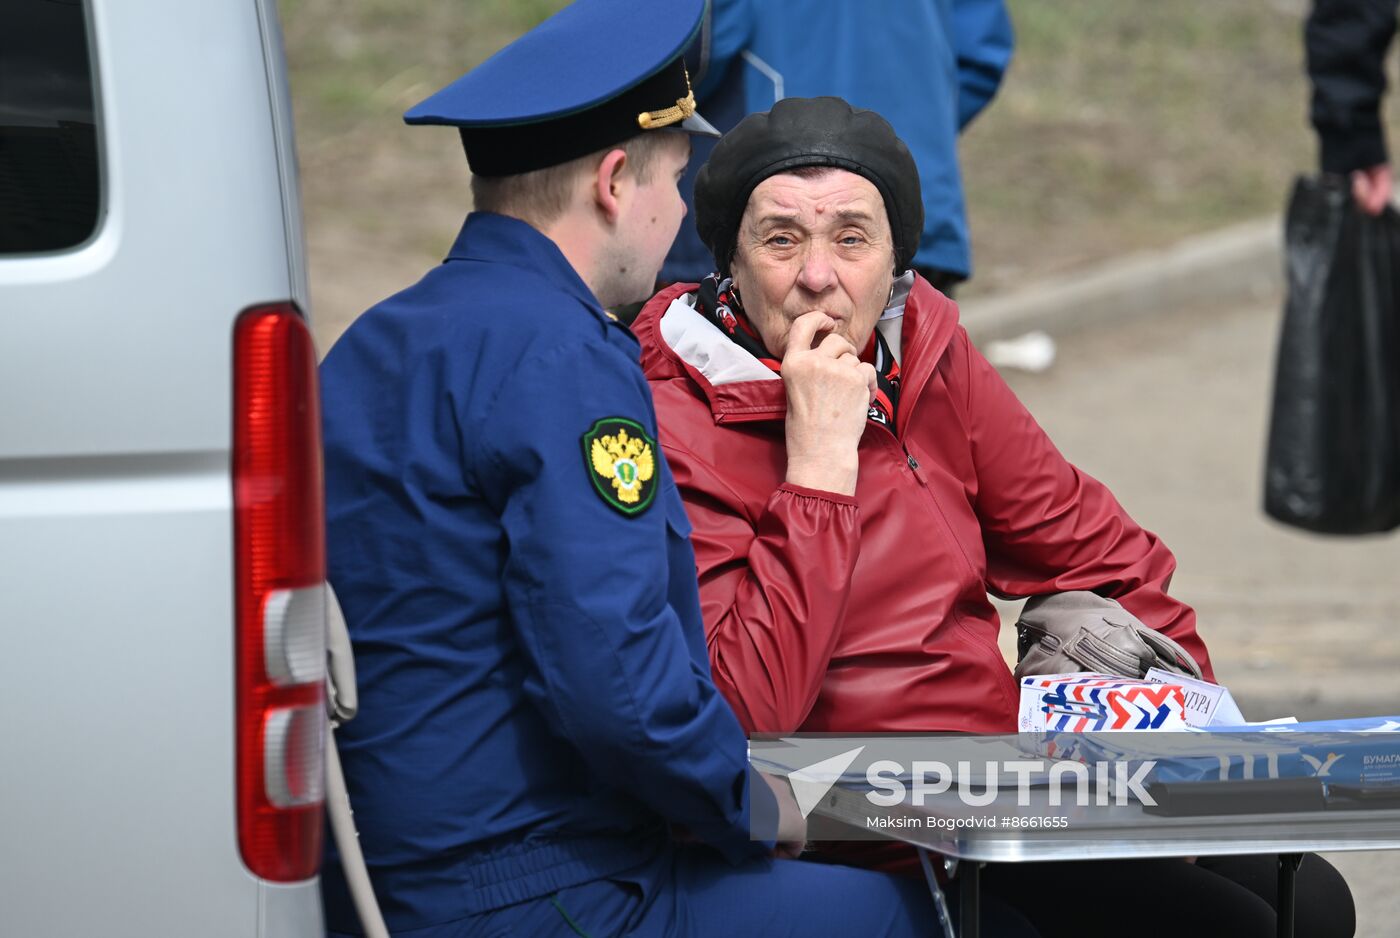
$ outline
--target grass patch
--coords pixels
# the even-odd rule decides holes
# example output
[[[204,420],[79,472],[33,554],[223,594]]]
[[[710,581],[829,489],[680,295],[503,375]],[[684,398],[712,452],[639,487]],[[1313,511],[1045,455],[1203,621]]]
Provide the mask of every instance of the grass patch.
[[[1294,174],[1314,167],[1315,143],[1308,123],[1302,30],[1306,4],[1287,0],[1173,0],[1169,3],[1126,4],[1112,0],[1012,0],[1009,5],[1017,32],[1018,50],[999,96],[963,137],[962,158],[973,232],[976,273],[969,294],[1007,289],[1028,276],[1081,266],[1122,251],[1164,245],[1185,235],[1279,211]]]
[[[1117,0],[1009,0],[1019,45],[1000,95],[963,137],[961,151],[974,243],[975,277],[968,294],[1007,289],[1030,277],[1082,267],[1127,250],[1164,245],[1186,235],[1280,210],[1293,174],[1312,168],[1316,146],[1309,128],[1301,35],[1304,0],[1182,0],[1130,4]],[[467,4],[418,0],[281,0],[301,161],[315,284],[377,276],[363,261],[346,271],[339,252],[318,251],[318,244],[364,238],[396,273],[363,289],[363,306],[401,285],[403,272],[438,260],[469,205],[464,164],[456,136],[446,129],[403,127],[401,113],[564,5],[562,0],[476,0]],[[333,317],[349,317],[359,309],[330,310]]]

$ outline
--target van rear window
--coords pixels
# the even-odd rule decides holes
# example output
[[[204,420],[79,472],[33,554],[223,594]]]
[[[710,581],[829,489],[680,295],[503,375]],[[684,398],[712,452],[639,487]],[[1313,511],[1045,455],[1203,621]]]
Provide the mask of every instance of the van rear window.
[[[82,0],[3,0],[0,4],[0,254],[48,252],[74,247],[89,238],[97,225],[100,198],[94,99],[85,10]]]

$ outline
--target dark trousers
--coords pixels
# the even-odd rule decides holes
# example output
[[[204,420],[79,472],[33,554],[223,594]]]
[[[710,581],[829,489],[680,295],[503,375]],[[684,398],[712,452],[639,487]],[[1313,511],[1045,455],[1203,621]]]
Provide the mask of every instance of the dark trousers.
[[[1272,855],[1201,857],[1194,864],[1178,858],[1072,861],[1052,863],[990,864],[982,871],[983,890],[1018,909],[1047,938],[1090,938],[1123,934],[1180,938],[1272,938],[1276,935],[1277,857]],[[1295,929],[1296,938],[1351,938],[1355,930],[1355,908],[1349,887],[1337,870],[1320,857],[1306,854],[1296,876]]]

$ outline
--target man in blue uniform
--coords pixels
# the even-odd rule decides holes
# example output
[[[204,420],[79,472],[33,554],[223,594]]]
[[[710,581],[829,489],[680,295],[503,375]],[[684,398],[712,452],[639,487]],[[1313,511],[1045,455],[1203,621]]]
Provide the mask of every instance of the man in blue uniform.
[[[408,122],[458,126],[471,168],[476,205],[442,266],[360,317],[321,366],[330,575],[350,625],[361,690],[359,717],[339,734],[340,749],[366,859],[389,929],[423,938],[463,935],[852,935],[929,934],[936,917],[921,884],[862,871],[775,858],[798,853],[806,829],[788,791],[749,774],[742,730],[710,679],[686,516],[663,455],[636,341],[604,308],[645,297],[685,210],[676,186],[689,152],[687,131],[702,131],[680,55],[697,30],[704,0],[580,0],[407,114]],[[322,875],[328,925],[332,933],[360,933],[337,857],[330,852]],[[750,817],[767,816],[779,842],[750,839]]]

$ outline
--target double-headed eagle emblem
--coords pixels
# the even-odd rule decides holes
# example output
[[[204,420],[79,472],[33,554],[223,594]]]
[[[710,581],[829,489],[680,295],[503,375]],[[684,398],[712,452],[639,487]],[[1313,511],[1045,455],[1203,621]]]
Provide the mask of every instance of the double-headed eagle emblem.
[[[585,454],[592,470],[595,488],[611,506],[626,514],[635,514],[649,505],[652,494],[652,481],[656,470],[653,444],[641,427],[632,421],[619,418],[609,418],[597,422],[584,437]]]
[[[619,501],[630,505],[639,502],[644,483],[649,482],[654,474],[654,462],[651,448],[643,438],[630,436],[624,427],[615,435],[604,435],[594,439],[591,448],[592,468],[603,478],[610,481]]]

